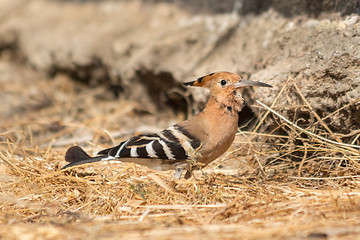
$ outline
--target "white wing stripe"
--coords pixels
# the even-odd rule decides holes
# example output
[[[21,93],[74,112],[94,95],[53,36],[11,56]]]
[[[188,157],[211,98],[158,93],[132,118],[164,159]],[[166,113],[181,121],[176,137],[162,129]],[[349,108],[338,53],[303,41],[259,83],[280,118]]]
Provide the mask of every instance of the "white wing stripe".
[[[165,142],[161,140],[157,141],[162,145],[164,151],[166,156],[167,156],[167,158],[171,160],[175,160],[175,158],[171,151]]]
[[[150,158],[158,158],[158,157],[155,152],[153,148],[153,142],[155,141],[151,141],[150,143],[146,145],[146,150]]]
[[[179,142],[185,150],[187,152],[194,150],[191,145],[190,143],[191,139],[190,139],[186,136],[180,131],[174,128],[175,127],[171,127],[167,129],[172,132],[172,133],[179,141]]]
[[[130,139],[126,141],[119,149],[114,157],[117,158],[120,156],[120,153],[125,146],[129,141]]]
[[[161,140],[162,139],[163,139],[167,141],[171,141],[167,138],[160,132],[159,134],[158,132],[158,134]],[[167,130],[168,130],[168,129],[167,128]]]
[[[116,158],[112,156],[108,156],[106,157],[101,159],[101,161],[109,161],[117,159]]]
[[[130,150],[130,156],[133,157],[138,157],[139,155],[137,153],[137,147],[132,147]]]

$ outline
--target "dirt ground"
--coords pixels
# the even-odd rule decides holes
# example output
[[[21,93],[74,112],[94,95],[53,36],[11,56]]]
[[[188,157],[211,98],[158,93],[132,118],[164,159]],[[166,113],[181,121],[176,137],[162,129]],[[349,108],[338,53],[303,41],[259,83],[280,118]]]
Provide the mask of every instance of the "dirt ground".
[[[152,1],[110,1],[2,0],[0,4],[0,149],[0,239],[253,239],[360,239],[360,68],[360,11],[358,1],[240,1]],[[273,85],[272,89],[248,89],[243,93],[248,106],[240,115],[240,130],[233,145],[226,154],[188,180],[174,181],[171,172],[156,172],[134,164],[124,163],[93,164],[67,171],[60,170],[65,165],[64,154],[68,147],[79,144],[92,154],[136,134],[161,130],[200,111],[208,98],[205,90],[184,88],[181,83],[220,70],[235,71],[244,77]]]

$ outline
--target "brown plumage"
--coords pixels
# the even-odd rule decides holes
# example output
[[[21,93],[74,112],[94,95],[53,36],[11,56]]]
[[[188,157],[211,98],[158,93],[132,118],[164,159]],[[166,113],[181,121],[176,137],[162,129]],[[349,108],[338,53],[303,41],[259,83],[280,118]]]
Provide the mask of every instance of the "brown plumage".
[[[110,160],[117,160],[125,162],[133,162],[144,165],[157,170],[175,170],[175,178],[179,179],[184,169],[188,170],[184,177],[188,179],[191,175],[191,171],[207,165],[223,154],[231,145],[235,137],[237,131],[238,113],[242,109],[244,104],[241,92],[243,87],[252,86],[272,87],[264,83],[241,79],[238,74],[227,72],[219,72],[209,74],[194,81],[185,83],[186,86],[202,87],[210,89],[210,98],[204,110],[197,115],[185,121],[179,123],[158,133],[152,134],[145,134],[133,137],[117,146],[102,151],[95,157],[91,157],[84,152],[80,147],[76,146],[69,148],[65,157],[66,161],[71,162],[63,168],[65,168],[85,163]]]

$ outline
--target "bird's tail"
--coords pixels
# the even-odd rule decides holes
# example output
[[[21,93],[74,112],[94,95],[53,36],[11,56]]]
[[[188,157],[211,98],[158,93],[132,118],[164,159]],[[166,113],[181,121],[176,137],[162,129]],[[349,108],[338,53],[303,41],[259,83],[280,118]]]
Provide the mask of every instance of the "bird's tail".
[[[65,155],[65,160],[70,163],[66,165],[61,169],[65,169],[74,166],[87,163],[97,162],[103,160],[107,158],[107,155],[98,156],[94,157],[89,156],[81,147],[77,146],[71,146],[67,151]]]

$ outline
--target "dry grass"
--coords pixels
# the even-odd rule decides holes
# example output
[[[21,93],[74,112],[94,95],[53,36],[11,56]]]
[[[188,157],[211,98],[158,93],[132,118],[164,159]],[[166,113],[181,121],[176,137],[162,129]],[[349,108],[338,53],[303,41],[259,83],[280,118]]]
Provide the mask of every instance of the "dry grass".
[[[252,132],[240,132],[232,149],[228,154],[205,169],[196,173],[196,179],[173,181],[171,172],[155,172],[143,167],[126,163],[93,164],[66,171],[60,170],[64,163],[63,157],[66,148],[76,142],[85,145],[88,151],[95,151],[106,145],[110,145],[133,133],[118,123],[136,117],[133,104],[122,100],[122,109],[117,108],[120,103],[112,100],[98,98],[105,90],[100,88],[88,91],[65,79],[56,79],[50,84],[39,80],[38,92],[42,92],[42,84],[46,84],[46,90],[53,94],[33,100],[32,95],[23,96],[36,102],[30,105],[35,106],[46,99],[52,102],[35,111],[28,111],[20,118],[15,117],[5,122],[1,130],[0,173],[1,194],[0,199],[0,238],[7,239],[100,239],[198,239],[202,238],[215,239],[290,239],[305,238],[354,239],[360,232],[360,175],[359,168],[360,152],[358,147],[360,132],[354,132],[346,146],[342,142],[347,136],[334,133],[313,110],[294,83],[290,79],[276,98],[281,99],[283,94],[297,94],[300,102],[288,103],[290,107],[299,106],[299,111],[307,111],[318,123],[306,129],[285,121],[281,113],[276,117],[277,100],[269,109],[265,109],[259,125],[273,121],[277,127],[266,134],[260,133],[258,126]],[[138,123],[132,122],[132,128]],[[109,129],[110,133],[100,129]],[[112,117],[103,116],[110,113]]]

